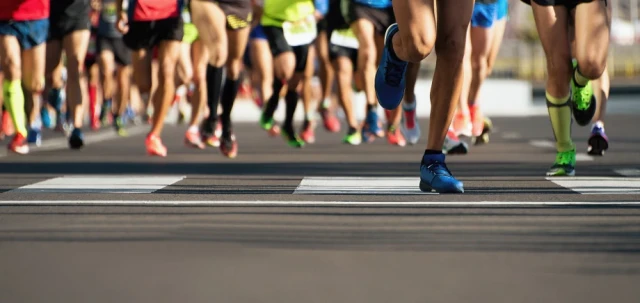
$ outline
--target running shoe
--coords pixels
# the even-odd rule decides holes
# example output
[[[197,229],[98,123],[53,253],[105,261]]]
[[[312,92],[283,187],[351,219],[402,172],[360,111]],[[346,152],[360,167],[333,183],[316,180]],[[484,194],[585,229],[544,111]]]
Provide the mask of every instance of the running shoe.
[[[27,140],[21,133],[16,133],[11,142],[9,143],[8,148],[10,151],[19,154],[28,154],[29,152],[29,148]]]
[[[43,104],[41,107],[40,112],[41,119],[43,127],[48,128],[48,129],[53,128],[53,121],[52,121],[50,113],[47,107]]]
[[[468,148],[467,144],[463,141],[459,139],[459,138],[454,130],[450,128],[447,133],[443,146],[443,152],[450,155],[459,154],[468,154]]]
[[[343,139],[343,142],[352,145],[360,145],[362,142],[362,136],[360,132],[357,129],[353,128],[347,133]]]
[[[259,122],[260,123],[260,127],[264,130],[271,136],[276,136],[281,133],[281,131],[279,127],[275,122],[273,118],[268,119],[263,115],[262,115]]]
[[[380,126],[380,124],[376,110],[370,110],[367,114],[364,124],[362,128],[362,137],[364,141],[369,143],[374,141],[376,137],[384,137],[384,132]]]
[[[392,110],[398,107],[403,98],[405,87],[405,71],[408,63],[397,58],[393,51],[392,36],[398,32],[398,25],[394,22],[386,31],[384,41],[384,46],[382,56],[375,77],[375,89],[379,104],[385,109]]]
[[[149,134],[151,135],[148,135],[145,141],[146,150],[149,155],[153,156],[166,157],[167,155],[167,149],[163,144],[161,140],[158,136]]]
[[[14,135],[15,131],[11,116],[10,115],[8,111],[3,111],[1,121],[2,125],[1,126],[2,133],[7,136],[11,136]]]
[[[79,149],[83,147],[84,145],[84,139],[82,131],[78,128],[74,128],[69,138],[69,145],[71,149]]]
[[[323,121],[324,127],[327,131],[334,133],[336,133],[340,131],[340,122],[337,117],[333,114],[329,108],[323,108],[319,111]]]
[[[314,129],[313,122],[309,121],[305,122],[305,127],[304,125],[303,130],[300,135],[300,136],[303,141],[308,144],[311,144],[315,143],[315,133]]]
[[[481,110],[479,105],[474,105],[469,107],[469,111],[472,129],[471,130],[471,134],[473,137],[477,137],[481,135],[483,131],[484,125],[484,116]]]
[[[205,145],[201,138],[199,131],[195,130],[196,131],[191,130],[187,130],[185,134],[185,139],[184,141],[186,146],[195,148],[200,149],[204,149]]]
[[[31,128],[28,130],[27,137],[27,141],[29,144],[33,144],[36,146],[41,146],[42,142],[42,133],[40,128]]]
[[[219,121],[216,122],[215,131],[210,123],[205,119],[202,124],[201,133],[202,140],[205,144],[216,148],[220,146],[220,138],[222,134],[222,127]]]
[[[472,137],[473,129],[472,121],[470,115],[466,115],[458,110],[453,119],[453,124],[452,122],[453,129],[456,133],[456,135],[461,136]]]
[[[545,175],[549,176],[575,176],[576,154],[576,150],[575,149],[565,152],[557,152],[556,159],[554,163]]]
[[[571,84],[572,108],[573,115],[578,125],[583,126],[587,125],[592,119],[595,114],[597,103],[591,82],[589,80],[585,86],[579,86],[575,81],[575,76],[572,76]],[[577,68],[577,62],[573,61],[574,73]]]
[[[396,145],[402,147],[406,146],[406,141],[400,130],[400,129],[394,126],[390,126],[387,131],[387,140],[390,145]]]
[[[402,120],[400,126],[401,131],[408,142],[413,145],[417,143],[420,138],[421,132],[416,115],[416,106],[417,102],[414,101],[412,104],[403,103],[403,113]]]
[[[480,135],[472,138],[472,142],[476,145],[480,145],[489,143],[489,135],[491,132],[493,127],[492,122],[488,117],[484,117],[483,122],[483,126],[482,131]]]
[[[604,125],[601,121],[597,121],[599,122],[594,123],[591,130],[591,135],[588,141],[588,147],[587,151],[589,155],[603,156],[605,152],[608,148],[609,143],[608,142],[608,138],[605,133]]]
[[[282,133],[281,131],[282,136],[290,147],[298,148],[302,148],[305,144],[305,142],[296,135],[295,132],[291,132],[284,129],[283,129]]]
[[[440,193],[464,193],[463,183],[456,179],[455,178],[448,169],[445,163],[445,155],[441,153],[439,154],[425,154],[422,160],[420,170],[420,182],[419,186],[421,191],[426,192],[430,192],[434,191]]]
[[[125,119],[122,117],[116,117],[118,118],[114,118],[114,121],[113,126],[116,132],[119,136],[124,137],[128,136],[128,134],[124,126],[125,126]]]
[[[225,156],[232,159],[237,157],[238,151],[238,147],[235,135],[232,133],[228,134],[224,134],[221,139],[220,150],[224,156]]]

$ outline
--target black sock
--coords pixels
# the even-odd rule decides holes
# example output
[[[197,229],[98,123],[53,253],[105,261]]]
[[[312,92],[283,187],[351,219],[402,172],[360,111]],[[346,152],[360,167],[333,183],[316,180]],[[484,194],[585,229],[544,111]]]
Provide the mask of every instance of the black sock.
[[[220,100],[223,70],[222,67],[216,67],[209,64],[207,67],[206,75],[207,91],[207,105],[209,109],[209,116],[207,120],[209,122],[210,126],[214,127],[217,120],[218,107]]]
[[[278,104],[280,96],[280,92],[282,88],[284,85],[282,80],[278,79],[274,79],[273,88],[273,92],[272,96],[268,99],[264,112],[264,116],[269,119],[273,118],[274,113],[278,106]]]
[[[442,154],[442,150],[432,150],[426,149],[424,155],[425,155]]]
[[[222,124],[223,134],[229,134],[231,130],[231,121],[230,117],[231,113],[235,100],[237,96],[240,80],[238,79],[234,80],[227,78],[225,82],[222,94],[221,102],[222,108],[221,120]]]
[[[295,90],[288,90],[285,97],[286,105],[286,115],[284,123],[284,129],[291,134],[294,133],[293,128],[293,120],[299,97]]]
[[[367,104],[367,112],[371,112],[371,111],[375,110],[375,105],[369,104]]]
[[[356,133],[358,131],[357,128],[353,127],[349,127],[347,134],[350,135]]]

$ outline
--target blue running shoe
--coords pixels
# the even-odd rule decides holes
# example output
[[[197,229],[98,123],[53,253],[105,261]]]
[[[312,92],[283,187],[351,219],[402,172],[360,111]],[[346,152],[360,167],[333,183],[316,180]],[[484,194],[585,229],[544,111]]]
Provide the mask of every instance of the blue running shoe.
[[[49,110],[43,105],[40,110],[41,118],[42,123],[45,128],[49,128],[49,129],[53,127],[53,122],[50,115]]]
[[[374,141],[376,137],[384,137],[384,132],[379,124],[377,112],[374,110],[370,110],[367,114],[364,125],[362,128],[362,137],[364,142],[370,143]]]
[[[425,154],[423,157],[420,169],[420,182],[419,186],[421,191],[426,192],[430,192],[435,191],[439,193],[464,193],[463,183],[454,178],[445,163],[445,154]]]
[[[42,136],[41,129],[37,128],[31,128],[28,130],[27,137],[27,142],[30,144],[34,144],[37,146],[41,146],[42,142]]]
[[[375,89],[379,104],[384,108],[388,110],[392,110],[398,107],[403,99],[405,88],[405,71],[408,63],[399,59],[394,53],[391,39],[398,31],[398,26],[394,22],[387,30],[385,34],[385,45],[383,49],[382,57],[375,76]]]
[[[79,149],[83,147],[84,143],[84,139],[82,131],[78,128],[74,128],[69,138],[69,145],[71,149]]]

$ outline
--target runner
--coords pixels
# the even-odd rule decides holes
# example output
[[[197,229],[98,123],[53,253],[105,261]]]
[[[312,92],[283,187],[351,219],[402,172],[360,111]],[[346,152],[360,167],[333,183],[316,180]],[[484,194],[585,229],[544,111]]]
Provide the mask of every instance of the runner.
[[[58,95],[62,87],[61,75],[63,66],[62,57],[62,52],[65,52],[67,75],[66,95],[67,111],[70,115],[73,126],[73,130],[69,138],[69,146],[73,149],[80,149],[84,144],[82,129],[84,117],[83,103],[85,105],[84,80],[83,76],[85,59],[90,37],[90,0],[61,0],[50,6],[50,24],[47,48],[46,78],[47,87],[53,92],[51,94]],[[60,105],[54,104],[56,110]],[[55,96],[56,101],[62,99]]]
[[[99,129],[101,125],[101,121],[105,123],[108,118],[104,109],[107,106],[111,106],[110,101],[108,105],[103,98],[102,106],[103,110],[99,112],[97,108],[98,104],[98,88],[100,84],[100,67],[98,63],[97,36],[98,28],[100,20],[100,15],[102,7],[101,1],[97,0],[91,0],[91,9],[90,13],[91,29],[91,34],[84,63],[85,68],[88,72],[88,87],[89,113],[90,125],[93,130]]]
[[[125,113],[130,97],[131,61],[131,52],[125,45],[123,41],[123,35],[117,30],[117,23],[118,15],[116,1],[122,0],[102,0],[102,7],[99,19],[97,34],[97,51],[99,58],[101,76],[103,103],[101,114],[103,118],[111,114],[113,115],[113,126],[118,135],[122,136],[126,136],[127,134],[124,128],[125,120]],[[114,80],[116,80],[118,89],[116,95],[116,84]],[[117,96],[114,103],[114,96]]]
[[[329,41],[328,28],[329,28],[327,15],[329,10],[331,9],[331,5],[335,5],[338,10],[340,9],[340,1],[326,0],[315,0],[317,27],[318,35],[314,45],[319,62],[319,70],[318,74],[321,86],[321,101],[318,105],[318,110],[322,118],[325,129],[330,132],[340,132],[340,122],[335,115],[331,107],[332,103],[331,100],[332,90],[335,78],[335,74],[332,66],[332,62],[329,56]],[[333,1],[334,3],[329,3]]]
[[[598,108],[592,120],[593,122],[591,129],[590,136],[588,140],[588,146],[587,151],[589,155],[603,156],[609,145],[608,137],[605,132],[604,124],[604,120],[609,93],[610,85],[610,80],[607,68],[606,67],[601,77],[594,81],[593,85],[595,90],[595,96],[598,104]]]
[[[344,111],[349,128],[342,142],[353,145],[359,145],[362,141],[362,135],[359,128],[353,108],[353,85],[354,79],[353,74],[356,70],[358,59],[358,39],[350,28],[341,12],[340,5],[340,0],[331,0],[329,6],[329,11],[325,19],[329,25],[327,32],[329,39],[329,56],[336,74],[337,82],[338,99]]]
[[[285,98],[286,104],[286,115],[282,130],[282,134],[289,146],[299,148],[304,146],[304,142],[296,134],[293,125],[293,119],[299,96],[296,90],[297,86],[304,76],[309,48],[317,36],[316,23],[314,16],[315,8],[312,0],[265,0],[261,22],[264,31],[268,39],[274,61],[275,80],[273,84],[273,92],[268,101],[260,121],[261,127],[266,130],[272,130],[274,122],[273,116],[278,104],[280,91],[286,83],[288,88]]]
[[[402,105],[402,111],[403,113],[400,128],[404,136],[409,143],[413,145],[417,144],[421,135],[421,132],[416,112],[417,108],[415,89],[420,68],[420,63],[408,63],[405,74],[406,80],[405,94],[404,95]]]
[[[463,193],[463,183],[454,178],[445,164],[445,157],[442,151],[445,138],[459,98],[463,79],[462,66],[467,29],[473,9],[473,1],[438,1],[436,11],[434,1],[394,0],[393,6],[398,24],[390,25],[385,35],[385,46],[375,79],[376,91],[379,103],[386,109],[396,109],[401,102],[405,91],[407,61],[418,63],[434,49],[438,53],[431,94],[431,110],[428,141],[426,149],[421,161],[421,176],[420,189],[424,191],[433,191],[444,193]]]
[[[201,132],[207,142],[215,140],[215,130],[218,118],[217,113],[218,105],[222,104],[222,113],[220,117],[222,128],[222,135],[220,139],[220,150],[225,157],[236,158],[238,151],[238,145],[232,129],[231,114],[238,91],[243,57],[248,40],[252,18],[251,0],[221,0],[217,1],[203,0],[194,0],[191,4],[191,10],[193,22],[198,28],[202,41],[209,51],[209,64],[207,68],[207,87],[209,116],[202,124]],[[223,67],[226,67],[226,79],[222,87],[222,81]]]
[[[167,154],[167,150],[160,138],[168,108],[175,96],[175,72],[180,50],[180,42],[183,38],[183,22],[180,14],[182,9],[180,0],[138,0],[128,5],[128,13],[123,12],[123,5],[120,1],[116,1],[119,18],[117,25],[119,31],[124,34],[123,41],[133,51],[132,58],[134,79],[143,99],[143,103],[147,103],[151,89],[151,49],[157,47],[159,64],[157,88],[153,96],[154,111],[152,121],[152,127],[145,140],[146,150],[149,155],[165,157]]]
[[[183,9],[182,17],[185,23],[184,28],[185,34],[182,43],[182,52],[179,66],[184,67],[183,73],[187,74],[191,73],[191,77],[184,77],[183,82],[193,83],[194,87],[193,95],[191,97],[191,117],[188,129],[185,134],[185,145],[203,150],[205,146],[202,140],[199,128],[203,111],[207,96],[206,75],[207,65],[209,58],[209,53],[199,38],[197,27],[191,21],[191,15],[188,6]],[[217,145],[213,144],[216,148],[219,146],[219,139]],[[219,138],[220,134],[218,134],[215,138]]]
[[[393,11],[390,0],[349,0],[348,13],[345,17],[349,23],[357,38],[359,43],[357,68],[360,72],[356,75],[364,85],[364,89],[367,100],[366,119],[362,131],[362,135],[364,142],[371,142],[377,137],[383,137],[385,133],[380,128],[377,113],[377,108],[374,81],[376,63],[383,48],[383,39],[386,28],[395,22]],[[385,112],[388,124],[387,137],[389,143],[402,146],[406,145],[406,141],[398,128],[401,116],[401,113],[394,108],[393,113]]]
[[[0,2],[0,58],[2,58],[2,70],[5,74],[2,82],[4,105],[11,115],[16,134],[8,146],[10,151],[20,154],[26,154],[30,151],[27,142],[26,116],[24,108],[25,98],[24,87],[28,95],[40,95],[44,87],[45,45],[49,24],[49,0],[5,0]]]
[[[546,93],[547,105],[556,142],[557,155],[554,163],[546,174],[550,176],[571,176],[575,175],[576,149],[571,137],[571,118],[572,112],[577,123],[582,126],[587,125],[593,117],[597,106],[591,81],[600,77],[605,70],[609,43],[610,21],[607,11],[607,0],[602,0],[535,0],[526,2],[532,6],[537,28],[547,59],[547,75]],[[569,29],[570,18],[575,9],[575,55],[577,63],[572,69]]]

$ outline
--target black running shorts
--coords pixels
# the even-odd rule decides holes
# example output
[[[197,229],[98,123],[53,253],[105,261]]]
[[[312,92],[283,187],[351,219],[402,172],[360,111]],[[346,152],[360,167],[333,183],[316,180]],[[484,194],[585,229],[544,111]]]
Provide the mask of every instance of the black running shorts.
[[[350,59],[352,63],[353,69],[355,72],[357,68],[357,66],[358,50],[356,49],[346,47],[338,45],[333,44],[329,44],[329,56],[331,61],[333,61],[340,57],[345,57]]]
[[[91,27],[91,23],[89,15],[90,11],[90,0],[58,0],[50,6],[49,29],[48,41],[61,40],[70,33],[81,30],[89,30]]]
[[[290,51],[294,53],[296,61],[295,72],[303,72],[306,67],[307,56],[308,58],[309,45],[304,45],[292,47],[287,42],[284,35],[283,29],[279,27],[269,26],[263,26],[263,30],[266,36],[270,46],[271,52],[274,58],[283,53]]]
[[[227,22],[227,28],[231,30],[236,30],[240,29],[245,28],[251,25],[252,20],[253,16],[253,10],[251,0],[218,0],[215,1],[226,16]]]
[[[374,25],[376,33],[380,35],[384,35],[388,27],[392,24],[396,22],[392,7],[385,9],[381,9],[370,7],[360,4],[349,1],[348,11],[344,17],[348,24],[352,24],[356,21],[360,19],[365,19],[369,21]],[[345,13],[343,10],[343,14]]]
[[[607,0],[534,0],[532,1],[541,6],[564,6],[570,9],[571,9],[575,8],[578,4],[583,3],[587,3],[595,1],[605,1],[605,5],[607,2]],[[522,0],[522,2],[527,3],[525,4],[530,4],[532,0]]]
[[[153,47],[158,46],[161,41],[182,41],[184,33],[184,28],[181,16],[174,18],[170,18],[154,21],[129,21],[129,31],[123,37],[124,44],[131,50],[150,49]]]
[[[118,65],[127,66],[131,64],[131,52],[126,46],[122,38],[117,38],[105,37],[99,36],[97,42],[97,49],[98,55],[104,51],[108,51],[113,53],[115,61]]]

